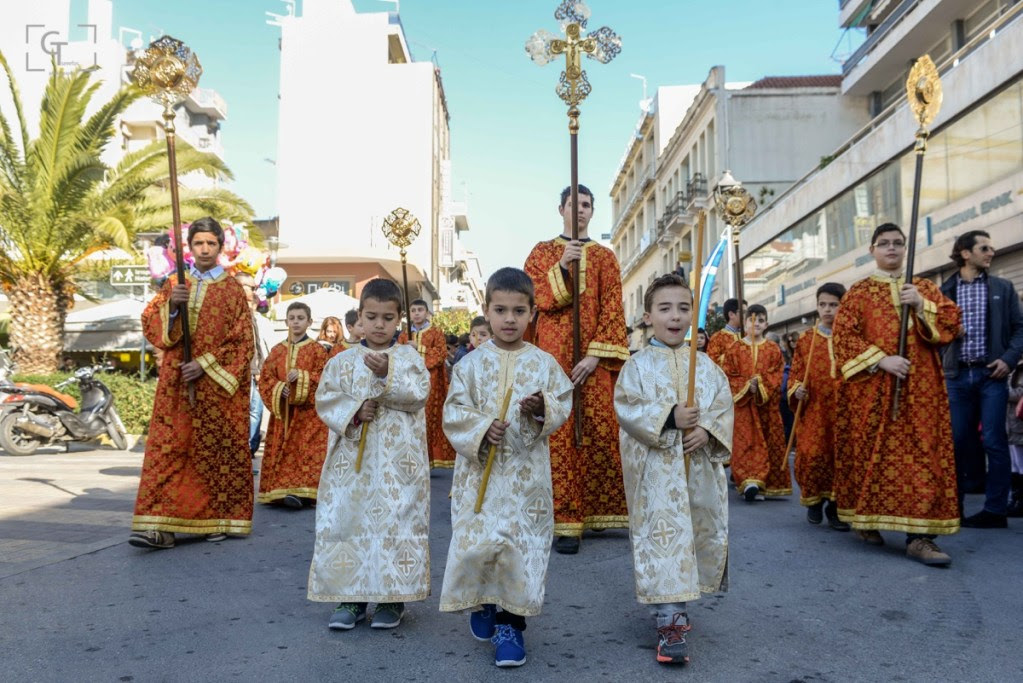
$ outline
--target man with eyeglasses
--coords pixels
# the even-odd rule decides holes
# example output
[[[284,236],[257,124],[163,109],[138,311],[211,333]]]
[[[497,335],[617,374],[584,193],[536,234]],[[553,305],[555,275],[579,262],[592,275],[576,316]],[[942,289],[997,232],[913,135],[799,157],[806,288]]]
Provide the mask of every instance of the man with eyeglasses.
[[[1015,289],[1011,281],[988,274],[995,251],[987,232],[975,229],[957,237],[950,256],[960,269],[940,286],[943,294],[960,306],[963,324],[961,334],[943,349],[943,364],[950,403],[959,489],[959,506],[963,513],[964,486],[971,463],[971,455],[980,452],[978,438],[982,439],[987,465],[984,506],[981,511],[963,519],[962,526],[973,528],[1006,528],[1011,474],[1005,417],[1008,389],[1006,378],[1018,362],[1023,352],[1023,316]]]
[[[899,227],[888,222],[876,228],[869,248],[877,267],[872,275],[852,285],[841,301],[832,332],[835,362],[842,374],[836,419],[835,490],[839,519],[851,525],[861,539],[872,546],[885,545],[880,530],[906,533],[906,556],[930,566],[948,566],[952,559],[933,542],[937,534],[955,534],[961,526],[956,494],[956,473],[949,406],[938,349],[953,340],[960,329],[959,309],[929,280],[915,277],[910,285],[903,280],[907,238]],[[905,355],[898,355],[900,320],[903,305],[911,306]],[[903,382],[897,419],[892,420],[891,407],[896,377]]]

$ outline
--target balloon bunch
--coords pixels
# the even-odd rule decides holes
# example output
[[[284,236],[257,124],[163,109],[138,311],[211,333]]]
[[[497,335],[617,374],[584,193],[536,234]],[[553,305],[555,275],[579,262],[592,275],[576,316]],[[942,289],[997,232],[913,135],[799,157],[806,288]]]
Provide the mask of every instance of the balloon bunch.
[[[253,277],[256,283],[256,294],[260,305],[264,305],[277,294],[288,274],[282,267],[269,267],[269,255],[250,245],[248,230],[243,226],[224,222],[224,244],[217,262],[229,273],[242,272]],[[147,252],[147,258],[150,272],[153,278],[159,282],[166,278],[174,269],[174,244],[175,236],[171,227],[166,237],[159,236]],[[186,265],[191,266],[194,262],[187,243],[187,234],[190,223],[181,226],[181,232],[178,238],[183,242],[183,254]]]

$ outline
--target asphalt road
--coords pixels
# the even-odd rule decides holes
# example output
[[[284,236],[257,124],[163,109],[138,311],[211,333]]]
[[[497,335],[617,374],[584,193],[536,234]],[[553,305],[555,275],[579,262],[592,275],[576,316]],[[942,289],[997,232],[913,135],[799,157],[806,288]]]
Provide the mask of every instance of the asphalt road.
[[[732,493],[730,591],[691,604],[690,664],[683,669],[663,667],[654,661],[655,632],[647,610],[635,602],[628,537],[624,530],[586,536],[579,556],[552,555],[544,615],[531,620],[525,634],[529,661],[518,670],[496,670],[492,663],[492,647],[469,637],[466,616],[440,613],[437,608],[450,530],[447,511],[450,471],[435,471],[432,480],[432,597],[411,607],[399,630],[332,632],[326,626],[332,606],[304,599],[313,538],[313,512],[257,507],[254,535],[218,544],[186,540],[170,551],[141,551],[116,540],[126,539],[131,508],[140,455],[96,451],[0,459],[0,530],[0,594],[0,679],[14,681],[208,681],[243,680],[476,681],[498,676],[524,681],[657,680],[746,681],[1023,681],[1019,631],[1023,609],[1023,520],[1012,520],[1008,531],[967,530],[938,542],[955,558],[951,569],[934,569],[906,560],[899,534],[885,534],[888,546],[872,549],[846,534],[808,525],[796,500],[743,503]],[[68,538],[54,550],[47,538],[64,533]],[[970,509],[979,508],[980,497],[969,497]]]

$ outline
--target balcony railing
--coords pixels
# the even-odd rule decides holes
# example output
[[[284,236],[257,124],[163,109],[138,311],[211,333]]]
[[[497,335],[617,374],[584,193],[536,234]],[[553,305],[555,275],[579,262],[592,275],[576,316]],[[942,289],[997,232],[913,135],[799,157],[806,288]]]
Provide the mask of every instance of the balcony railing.
[[[707,178],[701,173],[695,173],[687,184],[687,206],[698,200],[706,199],[707,195]]]
[[[842,75],[845,76],[891,32],[892,28],[900,22],[908,12],[918,4],[919,0],[903,0],[878,26],[842,65]]]

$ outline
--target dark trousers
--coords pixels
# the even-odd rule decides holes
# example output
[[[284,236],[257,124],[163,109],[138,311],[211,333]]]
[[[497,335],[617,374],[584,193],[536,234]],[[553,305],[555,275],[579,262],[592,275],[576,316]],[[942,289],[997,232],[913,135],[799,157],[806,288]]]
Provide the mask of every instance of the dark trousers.
[[[977,447],[978,427],[987,461],[987,469],[984,510],[997,515],[1006,515],[1011,469],[1005,425],[1005,414],[1007,402],[1007,383],[1005,379],[991,379],[989,368],[982,367],[960,367],[958,377],[946,379],[950,408],[954,443],[960,506],[962,511],[964,486],[969,472],[970,457]]]

